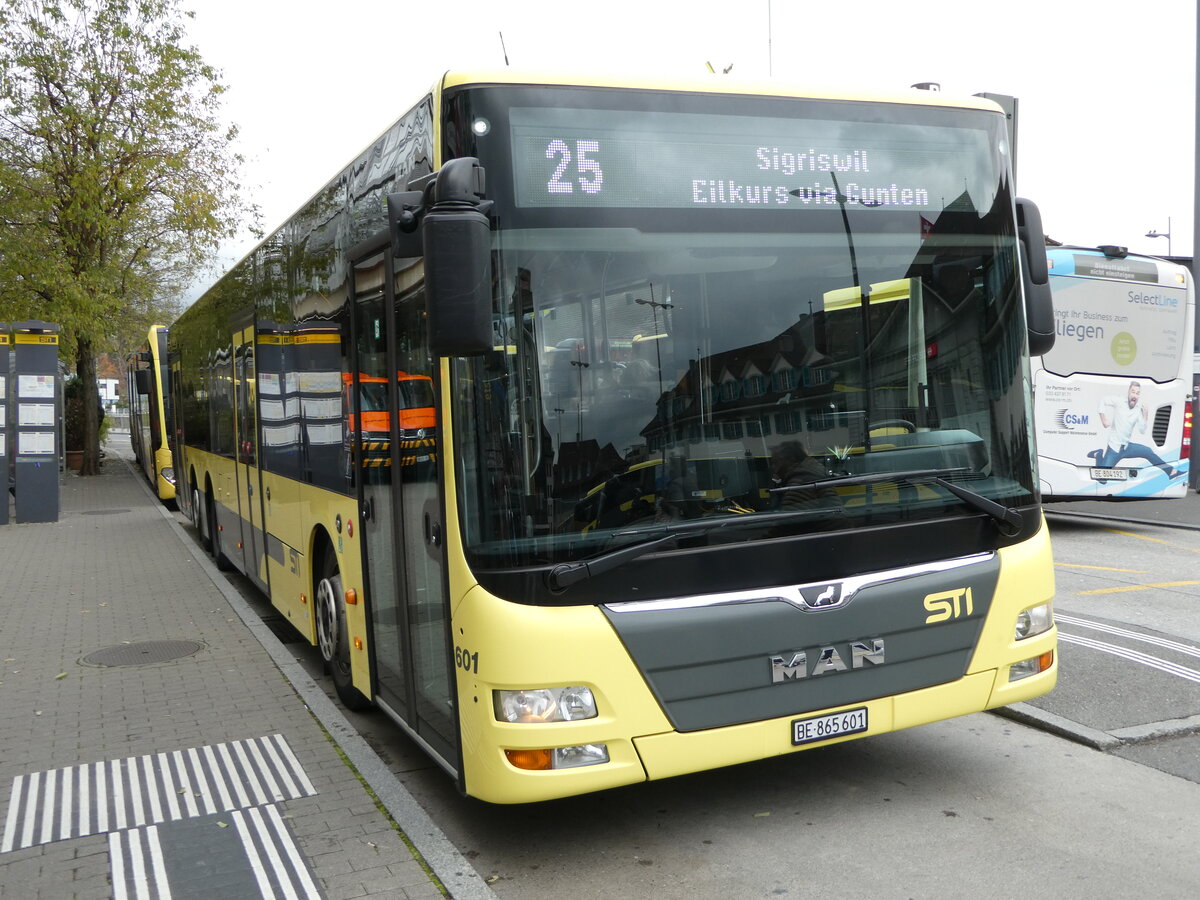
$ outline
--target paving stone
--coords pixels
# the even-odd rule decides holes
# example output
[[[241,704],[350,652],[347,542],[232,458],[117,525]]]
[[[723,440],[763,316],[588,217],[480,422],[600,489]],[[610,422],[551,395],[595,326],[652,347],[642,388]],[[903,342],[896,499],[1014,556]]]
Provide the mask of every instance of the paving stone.
[[[326,897],[442,897],[428,876],[414,884],[394,871],[421,868],[329,741],[280,670],[200,566],[129,467],[111,456],[98,477],[63,476],[58,523],[0,525],[0,569],[6,577],[0,628],[0,742],[0,829],[9,817],[15,778],[81,765],[148,757],[280,734],[318,791],[314,796],[256,807],[263,818],[269,806],[284,814],[282,829],[306,860]],[[0,852],[0,898],[110,898],[114,892],[108,836],[96,833]],[[143,666],[99,667],[80,662],[89,653],[128,642],[190,640],[204,644],[194,655]],[[274,826],[263,826],[267,835],[279,836]]]

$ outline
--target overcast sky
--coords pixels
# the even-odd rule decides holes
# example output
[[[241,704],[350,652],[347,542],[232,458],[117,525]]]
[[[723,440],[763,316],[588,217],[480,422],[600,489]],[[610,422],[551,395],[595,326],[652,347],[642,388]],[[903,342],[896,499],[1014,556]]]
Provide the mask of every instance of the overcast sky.
[[[706,62],[728,79],[771,79],[797,85],[904,89],[915,82],[938,81],[944,93],[1006,93],[1019,98],[1017,192],[1039,204],[1047,233],[1066,244],[1124,244],[1134,251],[1166,255],[1169,241],[1145,233],[1171,231],[1170,250],[1176,255],[1192,255],[1193,226],[1196,0],[1008,0],[986,4],[961,0],[735,0],[599,0],[555,3],[514,0],[457,0],[444,4],[406,0],[345,0],[319,5],[286,0],[183,0],[196,14],[189,26],[191,39],[229,88],[224,111],[240,129],[239,148],[248,160],[242,175],[269,231],[277,227],[414,102],[449,67],[503,67],[540,68],[707,75]],[[219,266],[224,270],[254,246],[249,238],[230,244]]]

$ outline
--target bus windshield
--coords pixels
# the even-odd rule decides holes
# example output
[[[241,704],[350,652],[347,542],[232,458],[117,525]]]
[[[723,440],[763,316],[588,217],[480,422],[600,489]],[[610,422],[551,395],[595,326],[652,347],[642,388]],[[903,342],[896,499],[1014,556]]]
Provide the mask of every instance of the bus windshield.
[[[764,101],[762,116],[722,120],[719,98],[704,98],[719,110],[679,112],[680,98],[645,97],[680,116],[653,124],[643,110],[582,110],[571,120],[568,97],[547,110],[523,94],[509,99],[478,90],[469,96],[469,115],[489,125],[471,149],[488,171],[489,197],[497,198],[495,351],[478,360],[458,360],[455,423],[467,550],[481,566],[517,566],[578,559],[661,534],[664,523],[739,517],[738,527],[711,530],[708,540],[746,540],[978,513],[939,485],[859,476],[934,469],[1009,508],[1035,503],[1024,330],[1011,211],[1000,117],[979,111],[929,110],[925,130],[906,125],[856,121],[849,105]],[[687,176],[680,185],[645,171],[652,161]],[[523,144],[541,141],[546,152],[531,154]]]

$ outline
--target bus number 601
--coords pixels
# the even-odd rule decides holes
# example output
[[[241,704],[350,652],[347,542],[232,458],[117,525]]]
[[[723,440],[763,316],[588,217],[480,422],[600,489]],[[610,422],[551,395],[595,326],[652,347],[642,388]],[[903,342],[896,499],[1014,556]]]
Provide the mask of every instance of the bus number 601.
[[[478,674],[479,670],[479,656],[478,652],[472,653],[460,646],[455,646],[455,659],[457,667],[463,669],[465,672]]]

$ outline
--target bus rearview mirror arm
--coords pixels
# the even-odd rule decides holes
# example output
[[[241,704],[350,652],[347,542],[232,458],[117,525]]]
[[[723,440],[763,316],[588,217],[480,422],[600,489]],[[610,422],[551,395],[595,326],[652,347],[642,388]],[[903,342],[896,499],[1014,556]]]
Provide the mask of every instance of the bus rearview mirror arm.
[[[389,230],[393,258],[408,259],[418,258],[422,255],[421,236],[419,228],[420,217],[424,212],[424,190],[411,190],[387,194],[387,203]]]

